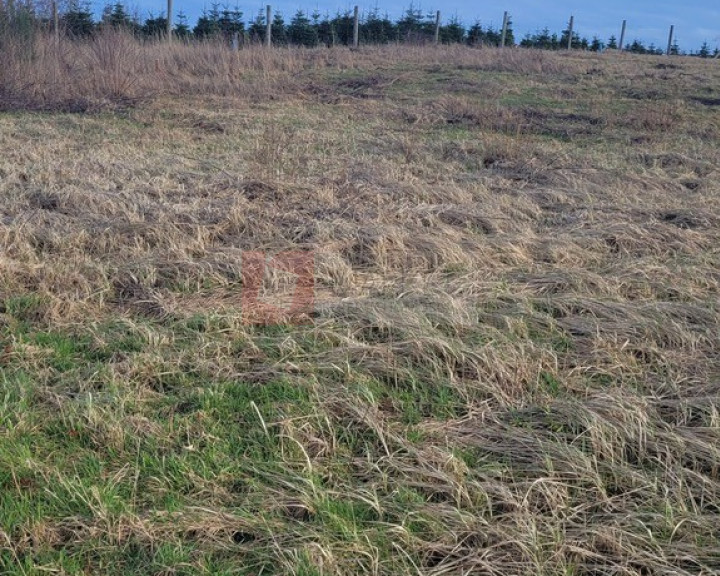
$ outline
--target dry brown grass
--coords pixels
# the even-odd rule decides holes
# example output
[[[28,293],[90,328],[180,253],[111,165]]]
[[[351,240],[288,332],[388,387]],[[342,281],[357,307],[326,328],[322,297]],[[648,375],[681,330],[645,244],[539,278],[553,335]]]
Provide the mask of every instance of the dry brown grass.
[[[408,65],[427,65],[440,69],[450,61],[459,68],[521,73],[548,73],[573,68],[540,51],[509,51],[502,59],[494,58],[492,50],[468,50],[459,46],[445,47],[433,54],[422,48],[402,46],[378,48],[367,47],[361,52],[291,48],[269,51],[254,45],[235,53],[221,42],[140,43],[122,31],[106,30],[87,41],[71,41],[63,38],[58,46],[52,37],[39,34],[30,42],[8,40],[3,45],[4,66],[0,71],[0,109],[25,109],[83,111],[129,106],[150,98],[162,96],[220,95],[267,100],[318,87],[297,82],[301,71],[322,69],[349,70],[374,64],[381,68],[390,61],[400,58]]]
[[[0,491],[0,564],[6,572],[139,573],[710,575],[720,571],[720,322],[719,223],[720,122],[708,96],[720,86],[716,63],[677,58],[669,69],[661,58],[476,49],[244,50],[236,54],[219,46],[139,45],[114,35],[85,44],[64,44],[58,56],[40,39],[32,64],[16,60],[3,69],[0,126],[0,333],[4,345],[0,360]],[[245,325],[240,308],[242,250],[312,249],[316,254],[317,310],[311,325],[272,328]],[[283,289],[287,278],[268,276],[268,291]]]

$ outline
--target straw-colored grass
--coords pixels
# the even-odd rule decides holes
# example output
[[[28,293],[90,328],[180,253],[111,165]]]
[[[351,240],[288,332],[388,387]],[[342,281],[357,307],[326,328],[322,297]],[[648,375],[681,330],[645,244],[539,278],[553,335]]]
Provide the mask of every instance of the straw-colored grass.
[[[142,45],[124,36],[108,35],[78,45],[38,39],[30,59],[16,52],[0,69],[0,573],[4,574],[266,574],[709,575],[720,572],[720,184],[720,75],[716,61],[453,47],[230,51],[219,45]],[[242,322],[242,251],[313,250],[317,307],[309,323],[263,326]],[[267,291],[288,294],[288,275],[268,273]]]

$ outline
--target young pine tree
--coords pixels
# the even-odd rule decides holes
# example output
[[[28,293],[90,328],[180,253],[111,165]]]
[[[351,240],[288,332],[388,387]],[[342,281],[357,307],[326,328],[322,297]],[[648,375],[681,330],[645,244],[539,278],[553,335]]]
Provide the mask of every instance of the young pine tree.
[[[343,45],[351,45],[353,37],[354,16],[350,11],[346,11],[343,13],[338,12],[331,21],[331,25],[335,35],[336,42]]]
[[[72,37],[86,37],[92,35],[95,29],[95,25],[91,9],[89,4],[75,0],[71,0],[66,11],[62,16],[61,21],[68,35]]]
[[[248,30],[250,41],[256,43],[262,43],[265,39],[266,30],[265,11],[260,9],[256,17],[250,24]]]
[[[466,38],[466,43],[471,46],[477,46],[482,45],[483,40],[484,36],[484,31],[480,22],[476,20],[473,24],[468,30]]]
[[[317,11],[313,13],[313,21],[318,31],[318,40],[320,44],[330,47],[336,43],[336,34],[328,13],[321,17]]]
[[[381,16],[377,8],[373,8],[361,24],[360,35],[364,42],[374,44],[385,44],[393,40],[396,36],[395,26],[387,14]]]
[[[287,29],[283,16],[280,12],[276,12],[273,18],[271,29],[271,37],[273,45],[277,45],[284,46],[288,44]]]
[[[210,12],[204,10],[193,29],[194,36],[199,39],[206,39],[214,36],[218,34],[220,30],[218,22],[219,17],[219,13],[211,10]]]
[[[189,26],[188,22],[187,17],[181,10],[176,17],[176,23],[174,27],[174,33],[176,37],[183,39],[187,39],[191,36],[192,32]]]
[[[399,39],[404,42],[410,42],[417,41],[422,34],[423,17],[421,9],[417,8],[416,9],[412,3],[402,17],[397,21],[397,30]]]
[[[465,30],[457,16],[453,16],[447,24],[440,27],[440,40],[442,44],[461,43],[465,40]]]
[[[317,28],[306,15],[302,10],[298,10],[293,17],[287,29],[287,35],[290,43],[298,46],[313,47],[317,46],[319,42],[319,36]]]
[[[126,7],[122,2],[117,2],[112,5],[108,4],[104,7],[101,20],[101,25],[116,28],[121,28],[131,30],[135,28],[135,24]]]
[[[241,38],[244,34],[245,26],[243,19],[243,14],[239,9],[231,10],[224,8],[220,13],[217,22],[217,27],[219,32],[226,41],[230,41],[237,33]]]
[[[165,16],[153,17],[151,14],[150,18],[146,19],[141,29],[141,33],[147,38],[160,38],[167,33],[167,19]]]

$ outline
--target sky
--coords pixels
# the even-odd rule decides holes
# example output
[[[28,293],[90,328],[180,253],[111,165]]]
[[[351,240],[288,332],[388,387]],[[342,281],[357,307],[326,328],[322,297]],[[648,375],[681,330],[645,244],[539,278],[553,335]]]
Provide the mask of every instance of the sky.
[[[638,38],[647,44],[652,43],[664,48],[667,43],[670,24],[675,25],[675,36],[682,50],[697,50],[705,40],[713,48],[720,45],[720,2],[716,0],[675,1],[667,0],[559,0],[548,2],[525,0],[506,0],[499,2],[460,0],[414,0],[414,5],[427,13],[440,9],[444,20],[456,15],[466,26],[479,20],[486,25],[501,27],[504,9],[508,11],[512,17],[516,40],[520,39],[528,32],[533,33],[547,26],[552,31],[559,32],[564,29],[571,14],[575,17],[575,31],[591,39],[595,35],[606,41],[612,34],[619,38],[623,18],[628,21],[626,43]],[[246,20],[252,18],[269,2],[286,17],[286,22],[299,8],[310,14],[316,9],[324,14],[351,9],[357,3],[361,11],[368,11],[377,6],[381,13],[388,13],[394,20],[410,6],[410,0],[254,0],[221,0],[218,4],[240,8]],[[215,0],[174,0],[174,13],[184,12],[192,27],[204,8],[209,8]],[[168,0],[127,0],[126,4],[144,19],[151,14],[157,16],[165,13]],[[105,0],[93,0],[93,4],[99,12]]]

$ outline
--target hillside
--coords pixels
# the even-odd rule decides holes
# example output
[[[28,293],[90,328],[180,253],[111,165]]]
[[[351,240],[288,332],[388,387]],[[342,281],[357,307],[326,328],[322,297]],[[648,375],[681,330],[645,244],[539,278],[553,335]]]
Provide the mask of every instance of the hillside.
[[[43,51],[32,64],[16,59],[1,72],[0,169],[0,569],[3,574],[488,575],[708,575],[720,572],[720,74],[717,60],[453,47],[227,51],[218,47],[137,45],[125,38],[100,38],[90,45],[66,46],[60,58]],[[269,318],[246,300],[248,251],[273,255],[290,250],[313,255],[314,302],[295,315]],[[264,289],[275,303],[292,298],[294,276],[267,266]]]

